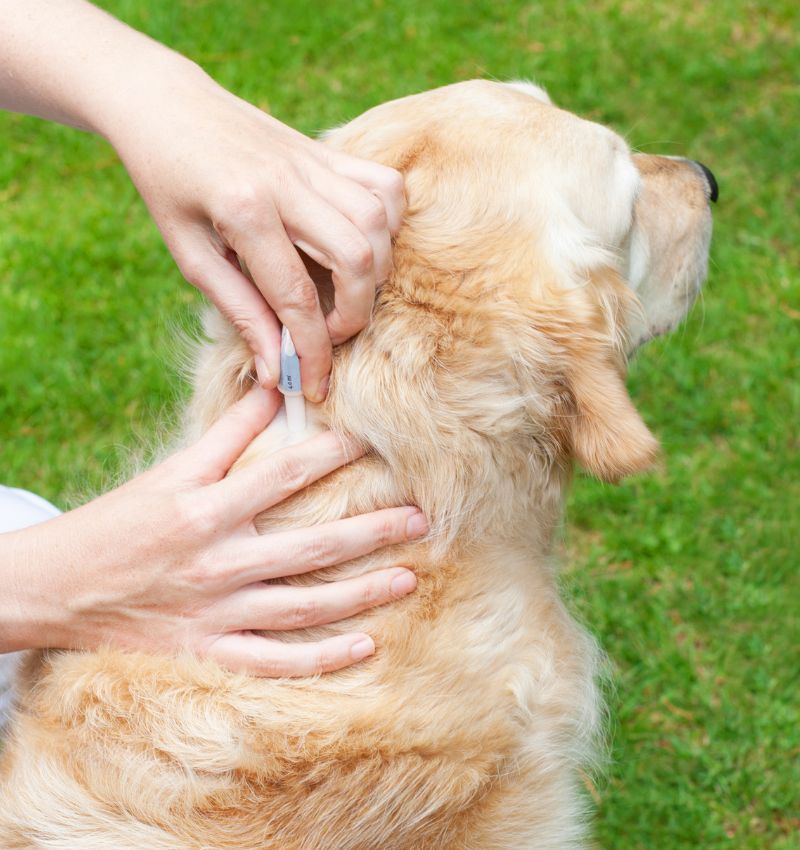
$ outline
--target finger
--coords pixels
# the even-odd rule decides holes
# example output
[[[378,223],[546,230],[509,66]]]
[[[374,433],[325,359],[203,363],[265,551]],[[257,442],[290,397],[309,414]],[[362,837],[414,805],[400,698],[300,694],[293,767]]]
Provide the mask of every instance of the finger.
[[[255,386],[248,391],[245,396],[226,411],[184,455],[193,467],[201,471],[201,480],[205,482],[216,482],[223,478],[248,445],[270,422],[283,402],[278,390],[268,390]]]
[[[194,248],[184,249],[183,254],[191,253],[191,259],[185,259],[179,267],[187,280],[209,297],[224,316],[232,323],[251,349],[263,362],[259,364],[258,377],[263,386],[276,387],[279,377],[280,349],[280,325],[273,311],[258,288],[243,272],[210,246],[197,244]]]
[[[375,650],[374,643],[368,635],[360,633],[338,636],[314,643],[284,643],[259,636],[248,631],[223,635],[207,650],[207,655],[229,669],[264,677],[295,677],[310,676],[343,668],[372,655]]]
[[[346,443],[339,437],[331,432],[326,432],[257,460],[234,471],[221,481],[210,486],[204,491],[205,497],[216,502],[223,514],[234,523],[249,522],[260,512],[278,503],[362,454],[363,450],[351,442]]]
[[[389,230],[394,236],[398,232],[406,206],[403,176],[399,171],[381,164],[351,156],[340,152],[333,152],[329,162],[332,169],[339,174],[356,181],[375,194],[381,201],[384,207]]]
[[[353,181],[339,176],[329,170],[323,170],[314,181],[315,188],[350,221],[367,240],[372,250],[373,262],[372,279],[376,288],[388,278],[392,263],[392,252],[391,235],[387,227],[386,213],[381,201],[361,185]],[[351,289],[347,280],[343,280],[336,274],[332,274],[335,296],[334,307],[326,317],[327,326],[334,346],[344,341],[362,328],[361,320],[368,321],[374,301],[374,291],[364,314],[359,313],[361,305],[353,299],[365,297],[359,292]]]
[[[302,388],[306,397],[313,401],[323,401],[326,389],[321,385],[330,372],[332,351],[330,339],[319,302],[316,288],[277,215],[273,221],[264,221],[258,232],[238,236],[233,247],[245,261],[257,287],[280,320],[289,330],[300,359]]]
[[[224,556],[228,562],[238,565],[235,580],[237,585],[300,574],[346,562],[365,555],[385,546],[408,542],[428,532],[427,520],[415,506],[382,510],[308,528],[277,532],[257,537],[249,537],[245,542],[236,545],[236,551]]]
[[[346,619],[368,609],[389,603],[406,595],[416,588],[416,577],[409,569],[396,568],[372,572],[359,577],[305,587],[282,585],[266,585],[260,582],[242,589],[229,597],[220,613],[223,622],[235,624],[237,628],[264,631],[279,631],[307,628]]]
[[[317,262],[330,270],[335,288],[335,335],[340,340],[348,338],[363,328],[370,318],[378,280],[376,274],[374,252],[369,240],[345,215],[314,191],[307,190],[286,193],[280,202],[279,212],[292,242]],[[380,206],[377,202],[374,209]]]
[[[387,277],[391,266],[391,236],[387,224],[387,215],[382,200],[358,182],[339,175],[329,169],[320,169],[313,176],[313,185],[318,194],[347,218],[369,241],[373,251],[374,268],[376,280],[380,283]]]

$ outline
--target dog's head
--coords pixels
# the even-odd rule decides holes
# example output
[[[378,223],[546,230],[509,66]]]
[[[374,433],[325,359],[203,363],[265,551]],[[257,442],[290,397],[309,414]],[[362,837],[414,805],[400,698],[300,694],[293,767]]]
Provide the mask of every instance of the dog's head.
[[[685,316],[705,278],[711,229],[709,200],[717,197],[711,172],[689,159],[633,154],[623,139],[611,130],[554,107],[545,93],[531,84],[470,81],[386,103],[327,135],[329,145],[398,168],[404,176],[409,210],[395,246],[395,272],[380,297],[375,319],[394,313],[399,328],[381,335],[397,346],[383,353],[395,369],[425,377],[433,363],[439,367],[436,391],[488,436],[502,437],[504,416],[517,417],[512,398],[525,399],[526,426],[552,456],[570,452],[586,469],[609,481],[648,467],[658,446],[632,405],[624,384],[625,360],[642,342],[673,329]],[[482,417],[460,397],[458,383],[484,392]],[[412,306],[416,328],[397,316],[401,304]]]
[[[598,476],[613,481],[651,465],[658,446],[633,406],[624,384],[626,358],[645,340],[674,328],[683,319],[704,280],[711,227],[709,203],[716,191],[710,172],[688,160],[634,154],[613,131],[554,107],[540,88],[473,80],[380,105],[325,137],[329,145],[397,168],[404,174],[408,211],[395,243],[393,273],[379,292],[372,321],[357,338],[336,349],[330,394],[324,409],[311,415],[361,440],[392,474],[375,477],[370,496],[342,507],[351,512],[412,500],[420,506],[448,540],[468,527],[476,531],[500,523],[513,511],[520,519],[535,511],[545,530],[556,522],[571,459]],[[240,379],[252,366],[252,358],[231,329],[201,365],[194,410],[200,426],[244,390]],[[332,306],[332,289],[323,274],[319,279],[322,306]],[[269,448],[266,440],[251,447],[250,455]]]

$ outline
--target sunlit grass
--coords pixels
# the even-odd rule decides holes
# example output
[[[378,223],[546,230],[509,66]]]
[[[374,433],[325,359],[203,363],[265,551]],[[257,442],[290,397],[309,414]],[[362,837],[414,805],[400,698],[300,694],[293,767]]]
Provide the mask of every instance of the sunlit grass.
[[[565,530],[565,591],[613,659],[613,750],[607,778],[599,783],[598,845],[614,849],[798,848],[797,768],[800,740],[795,678],[799,669],[798,505],[800,501],[798,350],[800,311],[798,220],[800,20],[794,2],[693,4],[685,0],[542,4],[517,2],[257,2],[253,0],[106,0],[105,7],[200,61],[222,83],[308,133],[330,126],[388,98],[473,76],[534,77],[562,106],[616,127],[636,149],[696,157],[710,164],[721,183],[710,278],[703,302],[679,332],[644,351],[631,370],[630,387],[638,405],[665,448],[662,472],[612,488],[582,477],[576,481]],[[18,116],[0,116],[0,476],[3,482],[35,490],[60,504],[111,479],[181,394],[165,328],[187,322],[198,299],[178,274],[143,206],[107,145],[92,137]]]

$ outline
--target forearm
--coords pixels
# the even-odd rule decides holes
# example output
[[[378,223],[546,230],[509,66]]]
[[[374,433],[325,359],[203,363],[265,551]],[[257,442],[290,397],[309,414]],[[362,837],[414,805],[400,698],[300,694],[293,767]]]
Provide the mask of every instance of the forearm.
[[[143,89],[163,87],[174,74],[201,73],[189,60],[129,27],[84,0],[0,0],[0,108],[34,115],[112,137],[124,115],[126,105],[141,101],[136,95]]]
[[[60,581],[64,576],[63,564],[52,563],[54,553],[48,551],[49,534],[42,534],[42,525],[20,531],[0,534],[0,653],[57,645],[57,635],[61,633],[67,616],[67,610]]]

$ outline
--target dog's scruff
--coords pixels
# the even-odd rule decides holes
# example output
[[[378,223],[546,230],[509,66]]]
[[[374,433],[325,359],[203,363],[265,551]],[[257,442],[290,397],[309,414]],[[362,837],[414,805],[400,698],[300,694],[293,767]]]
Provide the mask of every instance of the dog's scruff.
[[[336,350],[329,400],[311,413],[312,429],[330,427],[364,444],[367,455],[259,517],[260,530],[311,525],[386,506],[417,503],[431,521],[431,535],[421,543],[385,550],[326,572],[324,577],[351,575],[383,565],[409,563],[419,577],[417,593],[345,623],[283,634],[291,641],[362,629],[373,635],[379,651],[372,659],[341,672],[304,680],[251,679],[195,659],[126,654],[53,652],[29,656],[20,689],[20,707],[4,757],[0,810],[0,847],[76,850],[517,850],[582,846],[585,832],[580,770],[591,757],[601,711],[595,686],[596,648],[559,601],[552,549],[573,461],[609,482],[652,466],[658,447],[624,389],[625,359],[640,343],[670,330],[684,317],[705,278],[715,185],[709,173],[689,160],[634,154],[614,132],[558,109],[534,85],[471,81],[383,104],[327,136],[329,145],[396,167],[404,173],[409,208],[394,248],[394,271],[379,292],[372,322],[357,338]],[[210,321],[211,340],[200,353],[186,428],[188,440],[247,390],[252,374],[252,354],[218,316]],[[280,418],[254,442],[242,462],[280,446],[284,427]]]

